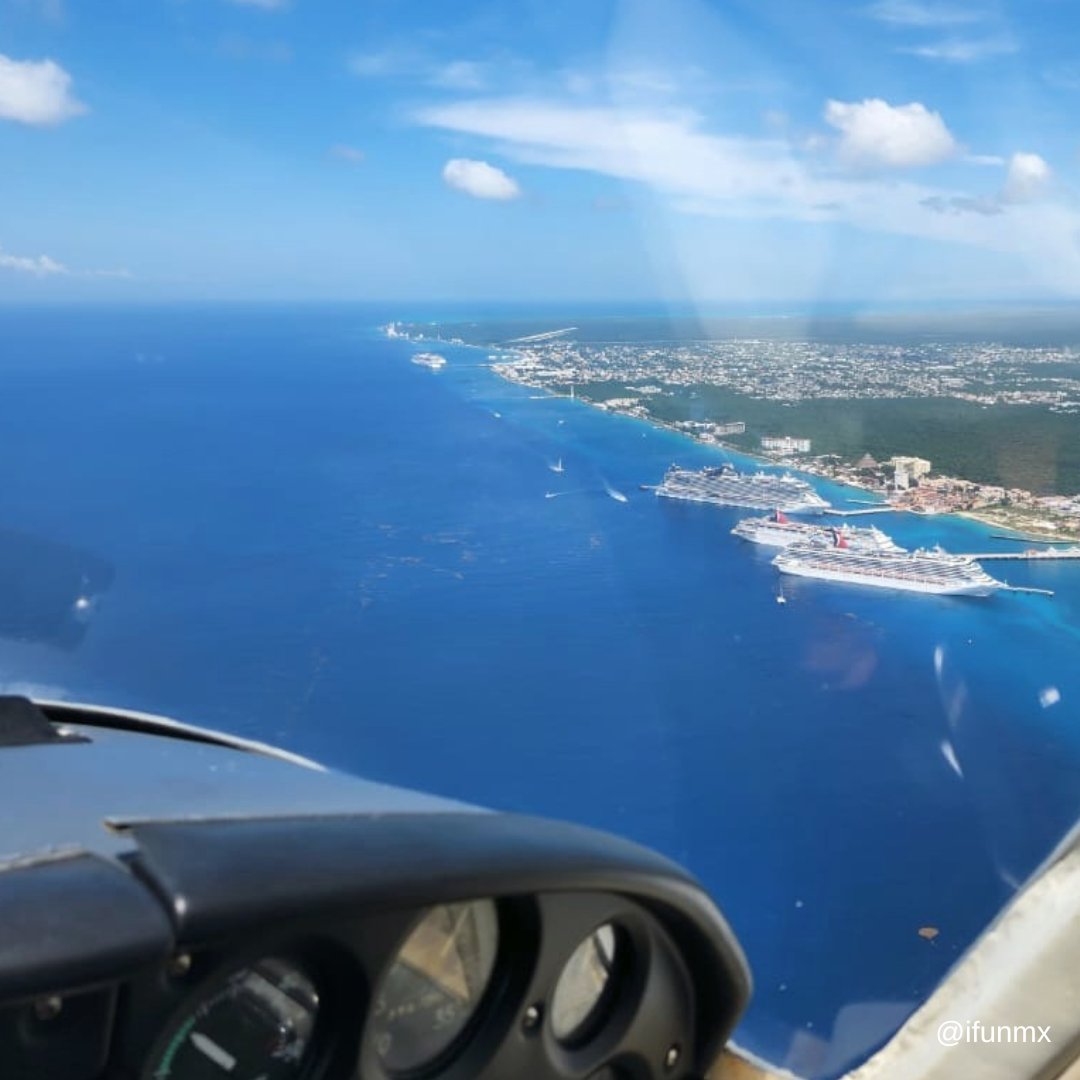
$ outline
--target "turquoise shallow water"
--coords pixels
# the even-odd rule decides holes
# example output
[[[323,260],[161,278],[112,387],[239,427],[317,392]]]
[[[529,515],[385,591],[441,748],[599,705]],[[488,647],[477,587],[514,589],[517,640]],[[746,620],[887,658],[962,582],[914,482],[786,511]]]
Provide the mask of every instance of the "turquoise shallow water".
[[[728,535],[739,512],[668,503],[640,490],[671,463],[709,464],[717,454],[671,433],[499,381],[473,349],[451,349],[439,374],[409,363],[410,346],[381,339],[372,328],[403,311],[219,308],[2,313],[0,441],[6,460],[0,531],[0,561],[22,560],[21,585],[1,576],[0,675],[8,685],[153,710],[270,739],[352,771],[485,804],[570,818],[626,833],[687,863],[710,888],[744,942],[758,986],[738,1039],[749,1049],[811,1077],[835,1076],[881,1043],[929,991],[1072,823],[1080,809],[1080,565],[1007,565],[1009,581],[1057,589],[1055,599],[1015,595],[969,600],[890,594],[788,579],[782,607],[768,554]],[[979,551],[998,544],[975,522],[890,516],[872,519],[903,542]],[[65,610],[64,588],[94,596],[88,609]],[[830,499],[852,494],[821,484]]]

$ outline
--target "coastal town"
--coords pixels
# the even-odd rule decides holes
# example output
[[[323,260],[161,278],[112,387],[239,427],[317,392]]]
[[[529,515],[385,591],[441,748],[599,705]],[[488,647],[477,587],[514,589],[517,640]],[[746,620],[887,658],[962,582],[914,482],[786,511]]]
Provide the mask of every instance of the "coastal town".
[[[926,343],[898,345],[769,340],[732,340],[674,343],[583,343],[560,338],[515,346],[500,366],[500,374],[531,386],[581,384],[610,381],[634,385],[640,395],[707,384],[751,397],[793,403],[814,399],[917,398],[947,397],[980,405],[1041,405],[1055,412],[1080,413],[1080,350],[1070,348],[1009,346],[983,343]]]
[[[903,348],[888,346],[822,346],[801,342],[711,342],[666,346],[631,344],[592,346],[555,339],[497,354],[492,370],[510,381],[560,394],[579,388],[576,396],[598,408],[631,416],[680,432],[704,444],[747,452],[727,440],[747,434],[745,422],[731,418],[670,420],[656,414],[654,402],[703,384],[719,385],[751,397],[771,397],[794,402],[812,398],[895,397],[952,397],[985,405],[1037,404],[1059,412],[1080,411],[1080,379],[1061,373],[1080,364],[1080,355],[1072,350],[971,345],[952,346],[936,360],[937,344]],[[811,440],[796,433],[776,432],[761,436],[754,453],[763,460],[866,490],[898,510],[924,514],[960,513],[1033,539],[1074,541],[1080,537],[1080,495],[1047,495],[935,473],[931,460],[899,453],[879,462],[867,452],[851,461],[834,454],[813,454]],[[623,387],[615,396],[589,395],[588,386],[600,383]]]

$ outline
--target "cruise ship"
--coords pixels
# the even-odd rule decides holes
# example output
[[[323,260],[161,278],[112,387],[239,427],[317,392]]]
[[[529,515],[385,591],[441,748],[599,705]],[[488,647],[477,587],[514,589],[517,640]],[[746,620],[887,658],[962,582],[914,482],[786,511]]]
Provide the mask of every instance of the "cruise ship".
[[[656,495],[676,499],[760,510],[778,509],[782,512],[816,513],[828,508],[829,504],[816,493],[811,485],[789,474],[778,475],[759,472],[752,474],[740,473],[730,466],[707,467],[699,471],[685,469],[674,465],[669,468],[662,482],[656,489]]]
[[[767,517],[743,519],[731,530],[732,534],[753,543],[769,546],[785,548],[797,543],[804,543],[827,547],[835,544],[838,538],[842,538],[850,550],[872,552],[900,553],[905,550],[882,531],[874,527],[851,527],[844,525],[838,528],[790,520],[781,510],[777,510]]]
[[[775,557],[773,564],[784,574],[898,590],[943,595],[987,596],[1007,586],[989,575],[973,560],[965,556],[948,554],[940,550],[893,553],[871,553],[846,547],[841,539],[832,548],[800,543],[786,548]]]
[[[447,364],[446,359],[441,355],[429,352],[420,352],[411,357],[412,363],[427,367],[433,370],[438,370]]]

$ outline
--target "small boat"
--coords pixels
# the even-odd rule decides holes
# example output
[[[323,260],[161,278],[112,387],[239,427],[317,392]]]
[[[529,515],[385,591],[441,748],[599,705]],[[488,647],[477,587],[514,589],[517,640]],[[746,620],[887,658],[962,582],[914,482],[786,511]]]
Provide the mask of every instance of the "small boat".
[[[552,472],[560,474],[565,472],[562,458],[560,457],[556,463],[548,466]]]

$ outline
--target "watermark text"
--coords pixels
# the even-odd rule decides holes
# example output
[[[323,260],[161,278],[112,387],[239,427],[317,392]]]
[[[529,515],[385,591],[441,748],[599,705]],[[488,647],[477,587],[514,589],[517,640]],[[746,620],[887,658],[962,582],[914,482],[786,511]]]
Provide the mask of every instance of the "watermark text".
[[[945,1020],[939,1026],[937,1032],[938,1041],[942,1046],[953,1047],[962,1044],[971,1044],[1052,1043],[1051,1030],[1050,1025],[997,1025],[985,1024],[978,1020],[967,1021]]]

